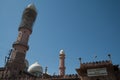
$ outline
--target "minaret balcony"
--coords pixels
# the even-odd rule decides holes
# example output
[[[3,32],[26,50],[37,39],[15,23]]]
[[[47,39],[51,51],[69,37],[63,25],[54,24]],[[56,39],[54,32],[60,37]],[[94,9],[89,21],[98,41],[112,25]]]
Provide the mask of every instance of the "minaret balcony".
[[[13,43],[13,47],[17,46],[17,45],[25,47],[28,51],[29,47],[26,43],[16,41],[16,42]]]

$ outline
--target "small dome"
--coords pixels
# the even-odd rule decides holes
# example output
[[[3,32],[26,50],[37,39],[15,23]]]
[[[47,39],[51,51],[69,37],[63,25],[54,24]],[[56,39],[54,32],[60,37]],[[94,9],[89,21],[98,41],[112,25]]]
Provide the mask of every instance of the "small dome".
[[[65,54],[64,51],[65,50],[60,50],[60,54]]]
[[[40,64],[37,62],[35,62],[35,63],[31,65],[28,69],[28,72],[32,73],[34,75],[38,76],[42,75],[43,71],[42,65],[41,67]]]
[[[35,11],[36,11],[36,8],[34,4],[32,4],[34,3],[30,4],[26,7],[32,9]]]

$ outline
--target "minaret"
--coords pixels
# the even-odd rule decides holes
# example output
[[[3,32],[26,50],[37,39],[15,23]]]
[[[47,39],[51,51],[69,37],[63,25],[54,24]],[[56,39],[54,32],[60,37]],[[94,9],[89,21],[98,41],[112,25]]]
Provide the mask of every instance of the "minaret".
[[[36,9],[34,5],[32,4],[31,4],[27,6],[24,11],[22,17],[21,23],[18,30],[18,35],[17,40],[13,43],[13,47],[9,60],[7,62],[5,67],[10,70],[10,74],[13,75],[14,75],[24,70],[25,68],[25,59],[26,53],[29,48],[28,44],[29,36],[30,36],[32,32],[32,28],[34,27],[32,27],[37,15]]]
[[[65,54],[63,50],[60,50],[60,55],[59,56],[60,60],[59,65],[59,74],[60,76],[64,76],[65,74]]]

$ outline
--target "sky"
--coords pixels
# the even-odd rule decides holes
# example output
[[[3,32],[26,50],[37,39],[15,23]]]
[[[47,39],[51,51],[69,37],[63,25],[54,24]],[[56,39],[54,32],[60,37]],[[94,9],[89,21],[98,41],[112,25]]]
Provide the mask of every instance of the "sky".
[[[108,56],[106,55],[111,54],[113,64],[120,64],[120,59],[119,61],[120,55],[120,0],[0,0],[0,58],[1,58],[0,62],[0,66],[3,67],[5,63],[5,56],[8,56],[9,51],[12,47],[13,42],[15,42],[17,38],[18,34],[18,28],[20,24],[23,11],[27,6],[28,4],[33,3],[36,7],[38,15],[34,24],[32,33],[29,40],[29,45],[30,49],[27,52],[26,58],[29,62],[29,66],[30,65],[37,61],[42,66],[44,71],[46,65],[48,68],[48,73],[52,75],[53,73],[58,74],[59,70],[59,53],[61,49],[63,49],[66,55],[65,63],[66,69],[66,74],[74,74],[76,73],[75,69],[80,67],[80,62],[78,58],[82,57],[82,62],[86,63],[87,62],[99,61],[105,60],[109,60]],[[97,56],[97,58],[93,57]]]

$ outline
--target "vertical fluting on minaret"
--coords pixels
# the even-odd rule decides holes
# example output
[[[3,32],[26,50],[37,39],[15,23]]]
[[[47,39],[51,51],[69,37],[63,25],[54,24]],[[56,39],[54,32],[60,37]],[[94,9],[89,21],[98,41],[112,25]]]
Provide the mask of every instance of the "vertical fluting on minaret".
[[[60,57],[59,66],[59,74],[60,76],[64,76],[65,74],[65,54],[63,50],[60,50],[60,52],[59,59]]]
[[[23,13],[21,23],[18,30],[18,35],[17,40],[13,43],[13,47],[10,58],[7,62],[6,67],[10,69],[10,73],[14,74],[13,75],[17,73],[15,72],[23,71],[25,68],[25,59],[26,53],[29,48],[28,43],[30,34],[32,33],[32,28],[34,27],[32,27],[37,15],[36,9],[34,5],[33,4],[29,4],[31,5],[28,5],[28,7],[26,7]]]

